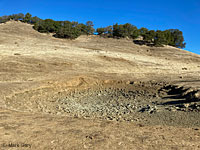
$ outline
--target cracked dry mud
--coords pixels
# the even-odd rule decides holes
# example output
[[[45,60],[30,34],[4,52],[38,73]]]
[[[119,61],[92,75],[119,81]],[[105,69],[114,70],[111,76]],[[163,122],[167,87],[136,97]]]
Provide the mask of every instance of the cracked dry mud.
[[[11,149],[10,145],[14,149],[108,149],[150,149],[154,150],[167,149],[200,149],[200,75],[200,56],[183,50],[167,46],[160,48],[135,45],[132,40],[122,39],[106,39],[95,36],[82,36],[73,41],[53,38],[49,35],[39,33],[33,30],[31,25],[12,21],[5,24],[0,25],[1,36],[0,43],[0,149]]]

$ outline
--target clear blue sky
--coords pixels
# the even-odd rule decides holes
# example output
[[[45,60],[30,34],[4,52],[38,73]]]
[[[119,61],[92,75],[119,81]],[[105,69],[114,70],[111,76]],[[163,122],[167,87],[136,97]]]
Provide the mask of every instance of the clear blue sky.
[[[102,27],[110,25],[117,23],[122,24],[127,22],[137,26],[138,28],[143,27],[150,29],[160,30],[169,29],[180,29],[184,34],[185,40],[187,44],[186,49],[196,53],[200,54],[200,42],[199,38],[200,32],[200,0],[168,0],[164,1],[160,0],[33,0],[35,1],[27,0],[0,0],[0,16],[5,15],[9,15],[15,13],[25,13],[30,12],[33,16],[37,16],[43,19],[50,18],[56,20],[63,20],[76,21],[84,23],[89,20],[94,21],[95,27]]]

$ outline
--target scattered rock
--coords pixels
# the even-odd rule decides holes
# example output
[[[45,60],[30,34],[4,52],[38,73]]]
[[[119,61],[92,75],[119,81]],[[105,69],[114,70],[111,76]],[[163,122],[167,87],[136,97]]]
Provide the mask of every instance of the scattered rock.
[[[14,55],[18,55],[18,56],[22,54],[18,53],[14,53]]]
[[[187,68],[182,68],[182,70],[187,70]]]

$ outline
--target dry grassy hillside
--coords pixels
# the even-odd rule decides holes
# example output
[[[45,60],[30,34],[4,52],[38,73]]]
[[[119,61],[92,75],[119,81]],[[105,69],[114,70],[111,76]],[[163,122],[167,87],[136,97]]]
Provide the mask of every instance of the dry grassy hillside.
[[[0,117],[2,118],[0,122],[0,149],[9,149],[9,143],[20,144],[12,146],[17,149],[27,149],[30,145],[32,149],[154,149],[200,149],[200,117],[199,113],[200,109],[200,56],[184,50],[168,46],[160,48],[135,45],[132,40],[122,39],[107,39],[96,36],[82,36],[75,40],[57,39],[50,34],[42,34],[32,29],[31,25],[19,22],[11,21],[0,25]],[[21,143],[30,144],[25,147]]]

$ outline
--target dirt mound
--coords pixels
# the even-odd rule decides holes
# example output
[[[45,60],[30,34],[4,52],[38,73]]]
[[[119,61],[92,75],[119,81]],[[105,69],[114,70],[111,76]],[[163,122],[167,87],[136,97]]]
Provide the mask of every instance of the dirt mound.
[[[199,97],[200,95],[200,91],[197,89],[184,87],[182,86],[171,85],[167,85],[169,86],[163,87],[162,90],[161,88],[159,92],[162,94],[162,92],[167,93],[169,95],[174,95],[174,98],[181,99],[181,98],[184,99],[182,98],[186,99],[186,102],[191,102],[200,101]]]

